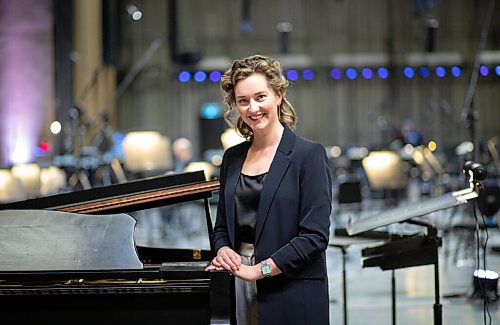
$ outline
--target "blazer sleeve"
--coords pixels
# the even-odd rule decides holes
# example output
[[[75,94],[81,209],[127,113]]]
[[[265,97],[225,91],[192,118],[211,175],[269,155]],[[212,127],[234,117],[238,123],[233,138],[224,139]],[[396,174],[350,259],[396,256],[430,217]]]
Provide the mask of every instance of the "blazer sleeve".
[[[226,213],[225,204],[226,203],[224,198],[227,175],[228,155],[228,151],[226,151],[224,155],[223,160],[221,165],[220,180],[220,185],[218,205],[217,208],[216,221],[214,227],[213,240],[215,255],[219,249],[224,246],[231,246],[228,230]]]
[[[311,149],[301,154],[299,182],[300,182],[299,195],[298,235],[271,256],[276,265],[282,270],[285,275],[292,275],[304,270],[308,266],[315,263],[327,248],[329,239],[330,217],[332,206],[332,179],[328,160],[323,146],[317,143]]]

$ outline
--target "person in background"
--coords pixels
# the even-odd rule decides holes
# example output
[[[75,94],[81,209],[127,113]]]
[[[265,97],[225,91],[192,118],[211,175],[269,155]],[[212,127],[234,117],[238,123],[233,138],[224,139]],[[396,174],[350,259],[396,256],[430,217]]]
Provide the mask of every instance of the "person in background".
[[[312,324],[317,325],[329,323],[329,308],[328,283],[325,252],[328,246],[332,195],[332,179],[325,150],[322,145],[297,136],[294,132],[297,118],[293,107],[286,97],[288,82],[284,77],[278,61],[261,55],[255,55],[235,61],[230,69],[223,74],[220,84],[221,91],[229,108],[225,113],[226,121],[248,140],[225,150],[221,170],[221,187],[213,238],[216,255],[206,270],[227,270],[235,276],[235,301],[237,325],[250,324]]]
[[[174,171],[177,173],[182,173],[187,165],[191,162],[195,161],[193,153],[192,145],[191,141],[186,138],[177,138],[172,144],[172,148],[174,156]]]

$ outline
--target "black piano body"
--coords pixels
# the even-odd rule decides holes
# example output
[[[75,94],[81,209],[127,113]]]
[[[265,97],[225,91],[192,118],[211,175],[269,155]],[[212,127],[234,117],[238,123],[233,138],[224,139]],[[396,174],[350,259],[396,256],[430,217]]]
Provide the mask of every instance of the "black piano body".
[[[142,324],[154,321],[163,324],[231,324],[230,275],[226,272],[205,272],[204,269],[213,256],[213,249],[171,249],[135,246],[133,230],[136,224],[121,227],[115,224],[115,220],[133,219],[126,213],[198,200],[203,201],[208,234],[210,239],[213,231],[210,215],[209,199],[220,186],[217,180],[205,181],[203,171],[157,177],[109,186],[16,202],[0,204],[0,257],[0,320],[6,324],[90,324],[94,323],[125,324]],[[124,249],[126,241],[131,248]]]

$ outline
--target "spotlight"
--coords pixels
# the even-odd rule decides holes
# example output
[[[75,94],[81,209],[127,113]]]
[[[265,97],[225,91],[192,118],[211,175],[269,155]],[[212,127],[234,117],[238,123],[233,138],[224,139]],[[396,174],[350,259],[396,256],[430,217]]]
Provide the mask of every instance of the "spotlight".
[[[302,77],[306,80],[312,80],[314,77],[314,71],[310,69],[305,69],[302,73]]]
[[[387,79],[389,75],[389,73],[388,69],[387,69],[383,67],[382,67],[380,68],[379,68],[377,72],[378,76],[382,79]]]
[[[355,68],[348,68],[346,71],[346,75],[348,79],[353,80],[357,78],[357,72]]]
[[[50,126],[50,130],[52,134],[56,135],[60,133],[62,129],[62,126],[60,122],[58,121],[53,121]]]
[[[445,77],[446,73],[446,71],[444,67],[440,66],[438,66],[437,68],[436,66],[435,72],[438,77],[441,78]]]
[[[428,67],[420,67],[418,71],[419,71],[419,75],[424,78],[426,78],[430,76],[430,71]]]
[[[500,76],[500,65],[497,65],[495,68],[495,73],[498,75],[496,76]]]
[[[221,78],[221,72],[217,71],[212,71],[209,75],[209,79],[213,82],[219,82]]]
[[[296,81],[299,77],[299,75],[297,71],[293,69],[291,69],[287,71],[286,74],[287,79],[291,80],[292,81]]]
[[[373,77],[373,73],[372,69],[368,68],[363,68],[362,71],[362,76],[366,79],[371,79]]]
[[[202,82],[206,80],[207,76],[207,74],[203,71],[198,71],[194,73],[194,80],[197,82]]]
[[[487,76],[489,74],[489,70],[488,67],[483,65],[483,66],[480,67],[480,74],[483,76]]]
[[[183,83],[188,82],[190,80],[191,76],[191,74],[187,71],[180,71],[178,75],[178,80]]]
[[[414,75],[415,73],[413,68],[409,67],[405,67],[403,73],[404,71],[404,76],[409,79],[411,79]]]
[[[451,74],[455,77],[459,77],[461,75],[461,71],[460,67],[456,66],[453,66],[451,69]]]
[[[341,78],[342,74],[341,70],[336,68],[335,68],[330,71],[330,73],[331,77],[336,80],[339,80]]]
[[[142,13],[135,5],[131,4],[130,3],[127,7],[127,11],[134,21],[137,21],[141,19],[142,17]]]

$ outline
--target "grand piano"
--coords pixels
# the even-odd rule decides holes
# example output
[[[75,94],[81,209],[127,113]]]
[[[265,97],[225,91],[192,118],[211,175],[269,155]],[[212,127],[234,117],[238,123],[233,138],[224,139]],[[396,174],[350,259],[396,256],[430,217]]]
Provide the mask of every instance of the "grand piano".
[[[135,239],[136,220],[131,216],[132,212],[196,202],[204,209],[208,239],[213,235],[209,200],[219,188],[218,180],[205,181],[204,172],[194,172],[142,179],[125,183],[15,202],[0,204],[0,320],[6,324],[25,324],[32,323],[55,324],[90,324],[94,323],[127,324],[141,324],[152,322],[163,324],[232,324],[230,285],[230,275],[226,272],[204,272],[214,254],[211,242],[208,249],[159,248],[137,245]]]

